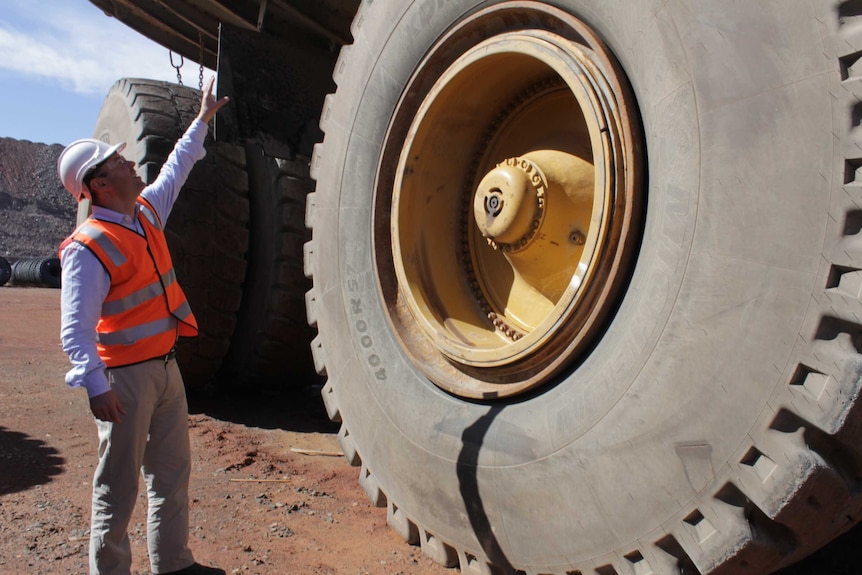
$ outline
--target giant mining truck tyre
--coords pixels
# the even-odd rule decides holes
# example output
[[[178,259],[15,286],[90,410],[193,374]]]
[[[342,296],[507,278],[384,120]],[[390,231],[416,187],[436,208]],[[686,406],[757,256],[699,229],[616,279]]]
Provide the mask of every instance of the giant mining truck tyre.
[[[311,286],[303,271],[303,246],[310,238],[310,231],[305,224],[305,198],[314,188],[314,182],[309,178],[309,158],[277,159],[264,155],[259,147],[251,144],[246,147],[247,169],[249,176],[249,201],[251,226],[247,273],[237,325],[217,380],[225,388],[250,390],[296,388],[320,382],[308,350],[316,332],[308,325],[304,296]]]
[[[229,347],[242,297],[242,284],[245,279],[248,244],[248,181],[243,147],[212,141],[211,130],[205,143],[208,155],[195,165],[175,204],[166,224],[166,234],[178,279],[186,294],[200,329],[199,337],[181,339],[178,344],[178,361],[187,388],[194,389],[211,382],[220,368]],[[121,79],[112,86],[97,118],[94,137],[110,143],[126,142],[124,156],[137,163],[139,174],[146,183],[153,182],[175,143],[196,116],[200,103],[200,92],[190,87],[155,80]]]
[[[437,561],[469,573],[588,574],[763,574],[793,563],[852,526],[860,515],[860,431],[862,230],[858,112],[862,89],[857,8],[846,2],[795,0],[669,2],[665,0],[447,1],[380,0],[363,4],[353,26],[354,44],[343,48],[334,76],[337,87],[321,115],[325,139],[315,150],[311,174],[318,182],[306,208],[314,239],[306,246],[306,266],[313,279],[307,313],[319,332],[313,346],[316,367],[328,377],[322,393],[331,418],[341,422],[340,442],[372,501],[386,508],[391,527]]]

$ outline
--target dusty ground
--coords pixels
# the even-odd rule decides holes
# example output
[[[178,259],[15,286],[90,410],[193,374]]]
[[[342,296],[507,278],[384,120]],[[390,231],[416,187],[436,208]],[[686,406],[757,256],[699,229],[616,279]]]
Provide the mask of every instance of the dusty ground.
[[[190,396],[190,429],[193,457],[191,495],[191,543],[197,559],[237,574],[451,575],[458,572],[439,567],[393,533],[385,524],[385,509],[372,508],[357,482],[358,471],[339,456],[305,455],[291,450],[302,449],[337,453],[336,427],[328,421],[316,396],[274,397],[245,402],[208,392]],[[0,410],[0,574],[45,574],[86,573],[90,483],[95,461],[96,435],[85,394],[62,384],[68,362],[59,346],[59,290],[5,287],[0,289]],[[143,487],[130,530],[134,556],[133,573],[148,573]]]
[[[328,453],[340,451],[335,436],[337,428],[327,420],[317,396],[309,393],[242,400],[204,391],[190,397],[190,426],[193,454],[191,521],[193,551],[200,562],[218,565],[231,574],[457,575],[458,571],[441,568],[387,529],[384,510],[371,507],[357,483],[358,472],[341,457],[301,454],[296,449]],[[84,392],[66,389],[62,380],[68,364],[58,344],[59,320],[59,290],[0,287],[0,485],[0,574],[45,574],[86,573],[90,483],[95,459],[96,437]],[[862,573],[862,532],[859,527],[803,563],[784,571],[782,575],[846,575]],[[148,573],[144,528],[145,499],[141,495],[130,530],[134,556],[134,573]]]

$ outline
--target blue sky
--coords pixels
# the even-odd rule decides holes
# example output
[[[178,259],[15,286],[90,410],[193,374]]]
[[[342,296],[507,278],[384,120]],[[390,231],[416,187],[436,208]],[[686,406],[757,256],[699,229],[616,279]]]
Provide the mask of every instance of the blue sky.
[[[176,70],[171,67],[169,51],[106,15],[87,0],[0,0],[0,136],[37,142],[67,144],[77,139],[90,136],[105,96],[113,83],[121,78],[130,76],[176,82]],[[187,59],[182,69],[184,83],[197,87],[199,65]]]

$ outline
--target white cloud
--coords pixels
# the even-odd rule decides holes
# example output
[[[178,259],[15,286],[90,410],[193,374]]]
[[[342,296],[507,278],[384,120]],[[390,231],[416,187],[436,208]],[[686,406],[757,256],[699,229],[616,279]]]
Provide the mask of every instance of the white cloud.
[[[107,16],[86,0],[58,0],[34,2],[27,0],[4,0],[4,14],[0,16],[0,67],[18,73],[56,80],[65,88],[83,94],[104,94],[118,78],[135,77],[172,81],[176,81],[176,71],[171,67],[168,50],[147,39],[118,21]],[[187,61],[182,71],[191,79],[197,80],[197,64]]]

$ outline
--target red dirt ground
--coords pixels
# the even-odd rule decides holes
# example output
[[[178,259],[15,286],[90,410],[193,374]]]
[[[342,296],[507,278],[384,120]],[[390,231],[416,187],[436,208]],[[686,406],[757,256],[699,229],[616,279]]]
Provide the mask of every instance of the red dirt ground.
[[[191,496],[191,545],[198,562],[220,566],[229,574],[457,575],[457,571],[439,567],[387,528],[384,509],[373,508],[357,483],[358,472],[341,456],[301,454],[293,448],[338,454],[337,430],[313,398],[299,396],[246,399],[221,397],[206,391],[190,397],[190,430],[193,458]],[[0,290],[0,406],[0,573],[33,574],[86,573],[90,493],[97,439],[85,392],[66,388],[62,379],[69,363],[59,345],[59,290],[3,286]],[[130,530],[134,557],[133,574],[149,573],[145,535],[145,498],[142,486]]]
[[[221,566],[228,574],[367,575],[458,575],[458,570],[440,568],[386,527],[385,510],[371,507],[357,480],[359,472],[342,457],[329,455],[340,451],[336,438],[337,427],[327,420],[318,396],[311,393],[250,398],[226,397],[211,391],[190,394],[190,429],[193,457],[191,496],[191,545],[199,562]],[[62,381],[69,364],[59,345],[59,289],[4,287],[0,289],[0,491],[0,574],[86,574],[90,483],[95,462],[96,434],[84,391],[67,389]],[[858,527],[805,562],[783,571],[781,575],[848,575],[862,572],[862,532]],[[130,529],[136,574],[148,573],[144,525],[145,501],[142,490]],[[319,452],[310,456],[296,449]]]

